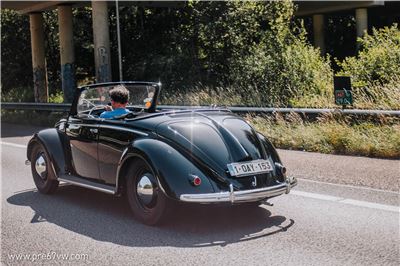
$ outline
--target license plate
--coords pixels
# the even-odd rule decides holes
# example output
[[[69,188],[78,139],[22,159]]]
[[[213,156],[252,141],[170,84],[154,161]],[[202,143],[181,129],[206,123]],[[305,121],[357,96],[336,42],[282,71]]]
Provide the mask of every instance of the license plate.
[[[231,176],[240,176],[257,174],[269,172],[273,170],[272,166],[268,160],[255,160],[255,161],[236,163],[232,163],[227,165],[229,172]]]

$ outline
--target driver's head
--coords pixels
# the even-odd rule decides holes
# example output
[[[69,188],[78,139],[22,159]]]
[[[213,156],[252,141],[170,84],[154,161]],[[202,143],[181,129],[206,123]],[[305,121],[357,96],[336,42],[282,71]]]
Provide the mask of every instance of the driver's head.
[[[124,86],[120,85],[118,85],[109,91],[109,94],[113,105],[113,102],[117,104],[119,104],[126,105],[128,101],[129,97],[129,92]]]

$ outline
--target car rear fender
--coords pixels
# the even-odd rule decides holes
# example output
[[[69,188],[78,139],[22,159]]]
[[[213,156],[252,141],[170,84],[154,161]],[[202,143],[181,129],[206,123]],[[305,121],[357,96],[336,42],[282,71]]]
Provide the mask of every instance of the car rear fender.
[[[258,133],[258,136],[262,144],[266,150],[271,156],[274,162],[279,163],[281,163],[281,160],[277,152],[275,147],[274,146],[269,140],[269,139],[265,137],[265,136],[260,133]]]
[[[32,150],[34,146],[38,143],[42,144],[44,148],[49,156],[54,170],[56,175],[56,177],[60,175],[65,174],[66,164],[64,149],[63,148],[62,137],[58,130],[54,128],[46,129],[36,132],[30,141],[29,141],[27,149],[27,157],[29,161]]]
[[[159,140],[151,139],[141,139],[133,142],[132,146],[124,153],[120,161],[120,167],[118,167],[117,180],[117,186],[123,182],[124,174],[127,167],[132,161],[138,158],[144,159],[148,163],[158,178],[161,188],[169,198],[178,199],[181,194],[214,193],[215,191],[213,182],[197,167],[193,163],[172,147],[166,143]],[[193,176],[197,176],[201,178],[201,184],[196,187],[193,183]]]

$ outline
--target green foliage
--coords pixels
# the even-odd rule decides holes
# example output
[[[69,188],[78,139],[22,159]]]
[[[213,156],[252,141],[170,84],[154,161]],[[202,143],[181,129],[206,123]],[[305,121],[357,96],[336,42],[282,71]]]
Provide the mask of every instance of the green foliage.
[[[307,45],[303,35],[295,36],[291,27],[293,12],[293,4],[288,1],[267,2],[249,1],[193,1],[184,3],[177,9],[159,7],[125,6],[120,11],[124,80],[163,80],[164,89],[168,94],[192,92],[198,88],[205,88],[209,92],[217,95],[227,90],[236,95],[238,105],[280,105],[297,104],[304,98],[316,93],[324,95],[329,88],[331,72],[329,68],[329,62],[320,57],[317,50]],[[93,52],[90,8],[79,8],[74,11],[74,38],[78,80],[86,79],[91,80],[93,75]],[[60,80],[57,15],[55,10],[44,13],[48,73],[50,94],[57,94],[61,87]],[[110,9],[111,55],[117,55],[115,10]],[[117,56],[112,56],[113,76],[118,77]],[[26,72],[31,72],[28,66]],[[10,87],[4,86],[5,91]],[[12,20],[6,22],[13,24]],[[10,60],[5,60],[8,65]]]
[[[1,9],[1,81],[2,91],[6,90],[7,91],[11,89],[15,90],[20,87],[30,86],[32,83],[32,74],[30,42],[29,16],[22,16],[13,11]]]
[[[382,84],[378,81],[368,84],[364,87],[357,87],[353,88],[353,96],[356,100],[355,105],[356,108],[367,109],[385,109],[400,110],[400,76],[394,77],[384,84]]]
[[[198,104],[315,107],[333,107],[332,82],[333,73],[330,58],[321,57],[318,50],[308,43],[303,25],[294,25],[293,15],[294,5],[289,1],[189,1],[177,3],[175,7],[151,7],[144,5],[125,5],[120,8],[121,40],[122,44],[123,76],[125,80],[138,80],[161,81],[163,85],[162,102],[173,104]],[[399,80],[399,30],[393,27],[378,31],[362,40],[362,48],[358,57],[346,59],[341,65],[343,69],[342,74],[352,75],[355,86],[355,107],[368,108],[396,108],[400,105],[398,84]],[[32,75],[28,16],[2,9],[2,81],[2,97],[11,101],[32,100]],[[87,7],[80,7],[73,10],[75,56],[78,85],[92,83],[95,75],[91,9]],[[46,54],[50,101],[59,102],[61,98],[60,64],[57,11],[44,11]],[[110,24],[112,75],[118,81],[118,64],[115,8],[109,8]],[[355,22],[350,18],[342,32],[353,27]],[[23,89],[28,91],[17,92],[15,88]],[[329,24],[332,29],[335,24],[333,20]]]
[[[63,103],[64,97],[63,98],[63,93],[61,92],[57,92],[54,94],[50,94],[49,97],[49,102],[52,103]]]
[[[351,76],[353,81],[353,85],[357,87],[361,87],[373,84],[377,82],[381,84],[385,84],[390,82],[394,79],[400,80],[400,31],[397,24],[378,30],[373,28],[373,35],[366,35],[361,39],[359,39],[361,49],[357,57],[347,57],[343,62],[338,64],[342,67],[342,71],[338,74]]]
[[[29,87],[14,87],[13,89],[7,90],[2,90],[1,95],[1,101],[4,102],[34,102],[34,100],[33,89]]]
[[[331,89],[331,78],[333,74],[329,65],[329,60],[325,60],[320,56],[318,51],[306,43],[303,33],[295,36],[290,26],[294,8],[291,2],[284,1],[272,2],[244,2],[233,1],[229,2],[192,2],[194,23],[191,27],[193,34],[188,37],[192,39],[190,47],[194,47],[192,54],[197,54],[197,60],[183,68],[187,69],[180,74],[190,73],[190,77],[182,79],[183,82],[176,82],[171,94],[179,93],[175,87],[185,87],[180,96],[181,102],[211,102],[239,105],[278,106],[296,104],[303,98],[317,93],[326,96]],[[165,103],[171,101],[169,96],[163,99]],[[197,95],[190,101],[191,95]],[[295,29],[302,31],[301,27]]]

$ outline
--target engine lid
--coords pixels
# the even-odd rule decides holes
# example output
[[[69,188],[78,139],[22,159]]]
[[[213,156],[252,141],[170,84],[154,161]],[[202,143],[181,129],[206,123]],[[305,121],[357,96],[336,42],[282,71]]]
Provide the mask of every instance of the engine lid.
[[[228,113],[197,113],[181,114],[171,117],[171,120],[165,122],[158,125],[156,129],[156,133],[175,143],[201,160],[225,178],[232,179],[238,179],[235,177],[231,177],[228,170],[228,165],[232,163],[253,161],[256,160],[268,160],[269,156],[260,142],[254,129],[241,118],[235,115]]]

